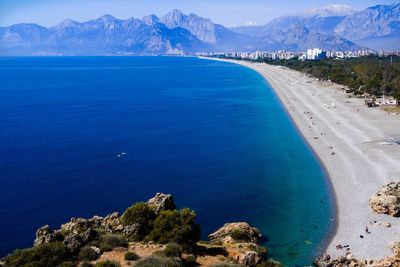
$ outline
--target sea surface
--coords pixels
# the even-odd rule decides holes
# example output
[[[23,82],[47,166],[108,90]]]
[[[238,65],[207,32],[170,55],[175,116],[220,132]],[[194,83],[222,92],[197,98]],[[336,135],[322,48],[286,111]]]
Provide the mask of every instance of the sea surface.
[[[290,266],[310,264],[316,253],[320,253],[334,227],[331,219],[335,217],[334,202],[327,177],[321,164],[299,133],[269,84],[255,71],[235,64],[185,57],[13,57],[0,59],[0,257],[14,249],[31,246],[37,228],[45,224],[57,228],[72,217],[102,215],[117,211],[122,212],[134,202],[146,200],[158,192],[174,194],[178,207],[189,207],[196,210],[204,238],[226,222],[246,221],[259,228],[266,237],[264,241],[272,256]]]

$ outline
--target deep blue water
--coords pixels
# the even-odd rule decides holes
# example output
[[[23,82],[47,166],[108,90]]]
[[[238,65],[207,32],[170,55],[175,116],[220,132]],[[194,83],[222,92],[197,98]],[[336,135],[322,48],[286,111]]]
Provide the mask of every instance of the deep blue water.
[[[236,221],[247,221],[259,228],[267,238],[271,256],[282,260],[289,266],[308,264],[322,246],[332,228],[331,219],[334,215],[334,206],[325,174],[319,162],[302,138],[267,82],[255,71],[233,64],[193,58],[171,57],[41,57],[35,58],[0,58],[0,256],[16,248],[30,246],[36,229],[46,223],[56,228],[71,217],[101,215],[117,210],[122,211],[134,202],[148,199],[158,192],[173,193],[178,206],[195,209],[205,237],[225,222]],[[116,156],[125,151],[125,157]]]

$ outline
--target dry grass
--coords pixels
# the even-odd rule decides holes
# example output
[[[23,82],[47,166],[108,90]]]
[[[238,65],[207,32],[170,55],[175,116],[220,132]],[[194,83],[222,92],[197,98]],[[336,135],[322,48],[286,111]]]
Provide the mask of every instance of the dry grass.
[[[234,264],[238,258],[239,254],[244,251],[254,250],[253,245],[247,243],[229,244],[224,245],[200,242],[198,244],[198,253],[196,260],[198,266],[211,266],[225,264]],[[93,263],[102,262],[108,260],[118,262],[123,267],[133,266],[133,262],[127,261],[124,258],[127,251],[134,252],[142,258],[149,256],[155,253],[159,252],[165,248],[165,246],[157,244],[144,244],[137,242],[129,243],[128,248],[116,248],[111,251],[103,253],[98,260],[91,262]],[[185,258],[189,255],[183,254],[183,258]]]
[[[382,109],[387,112],[393,113],[397,113],[400,114],[400,106],[395,106],[391,105],[393,106],[383,106]]]

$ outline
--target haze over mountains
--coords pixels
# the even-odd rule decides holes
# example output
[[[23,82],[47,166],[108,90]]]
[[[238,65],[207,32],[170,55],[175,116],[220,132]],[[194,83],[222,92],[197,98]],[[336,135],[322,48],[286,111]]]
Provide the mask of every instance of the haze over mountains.
[[[361,11],[357,11],[346,5],[328,5],[324,7],[312,9],[308,11],[296,14],[286,16],[275,19],[263,26],[255,27],[239,27],[231,30],[239,33],[251,35],[257,37],[268,36],[270,40],[282,40],[284,45],[291,45],[284,38],[297,33],[298,38],[290,41],[303,42],[308,40],[320,47],[324,44],[318,44],[318,40],[310,40],[301,36],[302,31],[314,34],[318,33],[328,37],[334,36],[345,39],[359,45],[373,49],[400,50],[400,3],[389,5],[379,5],[367,8]]]
[[[109,15],[105,15],[97,19],[81,23],[67,19],[55,26],[47,28],[36,24],[18,24],[7,27],[0,27],[0,55],[77,55],[142,53],[169,54],[184,52],[215,51],[293,50],[302,50],[314,47],[337,50],[353,50],[365,47],[376,49],[400,49],[400,3],[391,5],[380,5],[357,11],[348,6],[342,5],[330,5],[320,8],[316,8],[300,13],[286,16],[275,19],[263,26],[238,27],[229,29],[210,20],[194,14],[185,15],[178,10],[174,10],[160,18],[154,15],[147,16],[141,19],[132,18],[125,20],[121,20]]]

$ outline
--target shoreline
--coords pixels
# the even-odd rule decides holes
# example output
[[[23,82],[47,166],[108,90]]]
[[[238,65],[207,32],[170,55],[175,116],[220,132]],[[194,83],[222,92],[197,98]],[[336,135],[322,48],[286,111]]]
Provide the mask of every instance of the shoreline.
[[[362,99],[350,98],[340,89],[344,86],[332,83],[317,81],[313,78],[308,77],[304,74],[284,67],[243,61],[201,57],[205,59],[223,61],[241,65],[257,71],[267,81],[282,104],[299,133],[317,158],[327,176],[327,183],[330,183],[335,212],[335,229],[328,233],[326,240],[321,242],[325,247],[325,252],[333,257],[346,256],[346,249],[336,249],[336,245],[349,246],[350,252],[356,257],[367,259],[378,259],[391,256],[393,252],[389,248],[389,243],[400,239],[400,225],[398,220],[390,216],[372,213],[368,203],[369,198],[383,186],[392,181],[400,180],[400,146],[394,140],[400,140],[400,116],[386,113],[378,108],[367,108],[364,104]],[[371,221],[389,222],[392,226],[388,228],[381,225],[372,225]],[[365,226],[369,227],[370,234],[365,233]]]

